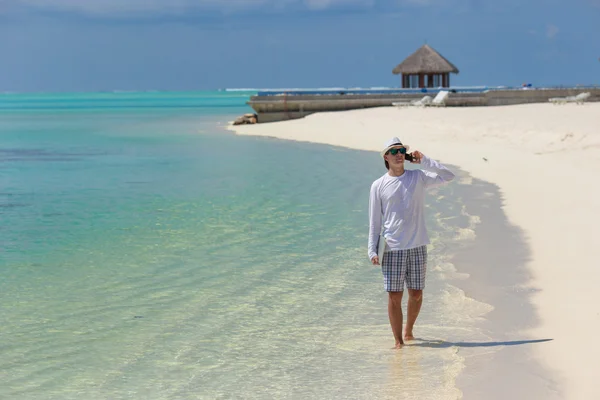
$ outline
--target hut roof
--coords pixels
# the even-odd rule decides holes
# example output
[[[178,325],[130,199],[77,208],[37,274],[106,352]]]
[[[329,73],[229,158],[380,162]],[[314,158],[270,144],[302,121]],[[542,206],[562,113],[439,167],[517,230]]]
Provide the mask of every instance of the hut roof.
[[[393,74],[443,73],[459,73],[458,68],[445,58],[429,45],[425,44],[415,52],[408,57],[400,64],[393,69]]]

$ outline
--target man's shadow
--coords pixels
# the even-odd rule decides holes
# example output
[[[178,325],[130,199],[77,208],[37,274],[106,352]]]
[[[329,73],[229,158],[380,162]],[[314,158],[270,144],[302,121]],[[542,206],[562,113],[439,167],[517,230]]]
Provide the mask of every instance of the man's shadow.
[[[441,348],[460,347],[466,347],[470,348],[475,347],[483,347],[506,346],[511,346],[529,344],[551,341],[554,339],[542,339],[526,340],[508,341],[486,342],[451,342],[440,340],[429,340],[416,338],[414,342],[408,344],[408,346],[415,347]]]

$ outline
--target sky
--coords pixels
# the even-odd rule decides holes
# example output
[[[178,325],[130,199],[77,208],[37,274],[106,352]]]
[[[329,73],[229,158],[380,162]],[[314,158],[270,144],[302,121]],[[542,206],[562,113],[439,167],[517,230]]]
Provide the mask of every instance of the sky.
[[[426,42],[458,67],[460,73],[450,78],[454,86],[518,86],[528,82],[534,86],[600,84],[600,0],[30,0],[0,0],[0,92],[73,92],[127,90],[207,90],[234,88],[399,87],[400,77],[392,74],[392,69]]]

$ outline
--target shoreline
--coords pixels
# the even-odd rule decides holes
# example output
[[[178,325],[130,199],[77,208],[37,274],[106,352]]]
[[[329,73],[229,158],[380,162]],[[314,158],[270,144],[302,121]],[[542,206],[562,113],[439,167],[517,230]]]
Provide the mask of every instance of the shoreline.
[[[475,399],[540,398],[540,387],[556,387],[556,374],[531,357],[531,346],[537,346],[553,339],[535,337],[525,332],[536,321],[537,316],[531,300],[531,277],[523,266],[530,256],[529,247],[520,228],[509,223],[501,207],[502,199],[497,185],[474,178],[467,172],[454,165],[444,164],[456,174],[456,180],[449,184],[451,192],[443,194],[447,198],[441,211],[441,221],[451,219],[447,225],[454,227],[448,232],[443,225],[430,229],[430,237],[437,234],[448,235],[442,241],[442,249],[436,250],[437,244],[432,241],[433,251],[442,257],[440,265],[431,264],[429,274],[441,274],[446,284],[457,289],[459,297],[465,296],[466,304],[453,310],[451,319],[455,320],[470,332],[465,339],[461,333],[448,331],[444,345],[456,348],[464,363],[454,382],[456,387],[463,394],[458,398]],[[557,392],[544,392],[543,399],[559,399]],[[470,221],[466,226],[464,221],[455,225],[456,218],[466,217]],[[440,194],[435,191],[431,191],[429,203]],[[439,315],[439,323],[443,325],[448,316]],[[519,357],[526,359],[516,364],[511,361]],[[458,216],[456,204],[462,205],[462,210]],[[417,341],[413,346],[425,346]],[[506,247],[515,251],[505,252]]]
[[[554,340],[530,346],[513,346],[486,369],[480,369],[485,363],[472,360],[456,382],[468,397],[480,393],[492,393],[493,381],[507,383],[501,374],[523,368],[532,360],[539,364],[543,375],[550,371],[559,378],[555,384],[545,376],[533,382],[521,374],[513,393],[554,398],[560,393],[566,398],[594,398],[600,396],[594,380],[598,375],[591,360],[600,356],[600,349],[588,345],[595,342],[595,331],[600,325],[600,316],[593,305],[595,289],[592,284],[600,275],[594,267],[600,254],[592,240],[599,236],[600,216],[596,208],[596,193],[593,185],[596,171],[600,169],[600,102],[581,106],[540,104],[479,108],[429,109],[396,109],[390,107],[311,115],[301,120],[229,128],[237,133],[328,144],[376,152],[389,137],[398,136],[414,150],[418,149],[444,163],[456,165],[474,178],[498,186],[498,193],[490,195],[498,200],[498,207],[506,215],[507,223],[521,231],[530,253],[520,264],[521,275],[517,274],[495,293],[477,292],[479,279],[495,279],[502,262],[479,271],[489,273],[487,278],[463,266],[474,250],[466,250],[455,258],[459,273],[465,268],[472,277],[457,285],[466,288],[467,295],[489,302],[497,309],[485,320],[499,322],[503,317],[519,313],[519,296],[529,297],[538,319],[537,324],[529,321],[523,332],[523,337]],[[483,242],[476,242],[479,248],[486,242],[498,254],[505,249],[490,236]],[[479,384],[470,385],[466,379],[468,371],[479,371]],[[478,231],[481,236],[486,236],[483,224]],[[573,328],[578,333],[574,341]],[[494,232],[493,226],[485,230]]]
[[[538,337],[526,332],[538,323],[538,317],[530,296],[538,290],[525,266],[532,253],[522,230],[510,222],[502,209],[502,196],[497,185],[474,178],[470,185],[460,185],[459,191],[467,214],[477,216],[479,221],[474,228],[474,239],[463,243],[449,259],[459,273],[469,275],[466,279],[450,279],[450,283],[463,290],[466,296],[494,307],[476,325],[490,337],[489,341],[467,345],[464,353],[465,367],[457,378],[456,385],[462,392],[465,399],[498,399],[539,398],[542,388],[544,400],[563,398],[557,388],[557,373],[552,369],[544,366],[532,357],[533,348],[553,339],[545,337]],[[470,347],[488,348],[493,351],[477,353]],[[513,361],[520,358],[519,363]]]

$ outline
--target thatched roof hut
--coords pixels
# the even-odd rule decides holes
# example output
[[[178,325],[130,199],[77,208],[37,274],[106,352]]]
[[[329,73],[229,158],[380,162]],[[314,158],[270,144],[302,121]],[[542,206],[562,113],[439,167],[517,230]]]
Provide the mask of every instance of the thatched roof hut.
[[[450,87],[450,81],[449,74],[454,73],[459,74],[458,68],[429,45],[425,44],[415,52],[408,57],[400,64],[393,69],[393,74],[402,74],[402,88],[445,87]]]

